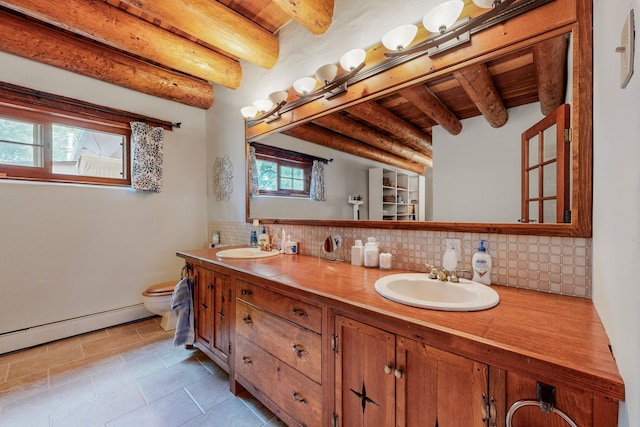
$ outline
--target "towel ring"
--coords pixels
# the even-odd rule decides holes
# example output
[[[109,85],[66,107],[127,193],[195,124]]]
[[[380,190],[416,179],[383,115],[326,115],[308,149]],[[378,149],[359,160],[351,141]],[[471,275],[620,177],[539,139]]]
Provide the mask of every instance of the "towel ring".
[[[189,263],[187,263],[181,268],[180,278],[183,279],[186,277],[190,277],[193,270],[193,266]]]
[[[527,406],[534,406],[541,407],[541,402],[534,400],[521,400],[516,402],[512,405],[507,413],[506,418],[506,423],[505,427],[511,427],[511,421],[514,413],[521,408]],[[569,426],[574,427],[578,427],[576,423],[566,414],[562,411],[557,409],[558,408],[552,407],[549,413],[554,413],[561,417]]]

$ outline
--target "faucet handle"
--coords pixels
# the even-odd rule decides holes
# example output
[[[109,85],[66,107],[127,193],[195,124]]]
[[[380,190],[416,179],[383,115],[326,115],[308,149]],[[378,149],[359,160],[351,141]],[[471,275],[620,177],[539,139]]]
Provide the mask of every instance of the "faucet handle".
[[[456,269],[458,268],[451,270],[451,276],[450,274],[449,280],[454,283],[459,283],[459,278],[458,273],[469,273],[470,271],[471,270],[461,269]]]
[[[425,265],[428,270],[429,268],[429,278],[433,279],[437,279],[438,277],[438,269],[434,266],[427,263]]]

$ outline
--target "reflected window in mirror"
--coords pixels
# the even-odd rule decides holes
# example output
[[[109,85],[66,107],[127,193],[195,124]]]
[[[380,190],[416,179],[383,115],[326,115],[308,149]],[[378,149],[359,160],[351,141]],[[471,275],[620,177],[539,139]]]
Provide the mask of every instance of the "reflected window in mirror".
[[[298,197],[309,197],[312,166],[314,159],[309,156],[289,150],[282,149],[261,144],[255,143],[252,145],[255,151],[257,176],[259,195]]]

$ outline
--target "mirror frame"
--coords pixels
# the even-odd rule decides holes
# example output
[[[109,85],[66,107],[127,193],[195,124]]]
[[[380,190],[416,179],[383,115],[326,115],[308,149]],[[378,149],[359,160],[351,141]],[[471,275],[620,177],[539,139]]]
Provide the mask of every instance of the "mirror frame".
[[[554,0],[543,6],[473,35],[471,44],[432,58],[424,54],[387,69],[349,86],[347,93],[331,99],[319,98],[283,112],[278,120],[268,122],[262,121],[250,127],[245,125],[246,158],[248,163],[248,143],[354,105],[372,100],[405,87],[428,81],[475,63],[488,61],[561,34],[571,33],[573,39],[572,136],[572,175],[573,189],[571,197],[572,222],[552,224],[489,223],[384,221],[360,220],[269,218],[259,218],[263,223],[387,229],[397,229],[552,236],[592,237],[592,137],[593,73],[592,0]],[[367,50],[367,66],[388,60],[384,56],[385,48],[379,44]],[[246,203],[246,221],[251,223],[249,191],[245,187]],[[249,183],[247,166],[246,179]]]

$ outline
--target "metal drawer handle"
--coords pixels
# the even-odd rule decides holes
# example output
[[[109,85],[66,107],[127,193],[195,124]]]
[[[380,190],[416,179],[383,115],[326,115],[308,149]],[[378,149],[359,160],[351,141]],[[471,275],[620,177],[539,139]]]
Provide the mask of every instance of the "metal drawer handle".
[[[207,284],[207,289],[209,289],[209,290],[214,288],[214,285],[213,284],[209,284],[208,286]]]
[[[309,353],[308,352],[303,344],[298,344],[294,343],[292,347],[295,352],[296,352],[298,358],[299,357],[300,358],[305,355]]]
[[[384,369],[385,374],[390,375],[393,371],[392,366],[391,368],[390,364],[385,364]]]
[[[219,312],[217,313],[219,317],[223,319],[227,317],[223,314],[225,313]]]
[[[308,313],[306,311],[294,307],[292,310],[292,314],[297,316],[304,317],[308,317]]]
[[[252,362],[251,358],[247,356],[243,356],[242,361],[245,364],[252,364]]]
[[[241,292],[242,295],[252,295],[253,293],[253,291],[249,289],[242,289]]]
[[[242,319],[245,324],[252,324],[253,322],[250,315],[245,316],[243,319]]]
[[[208,305],[203,303],[201,304],[204,309],[207,309],[208,307]]]
[[[297,392],[296,391],[292,391],[293,400],[304,404],[308,404],[308,400],[301,395]]]

